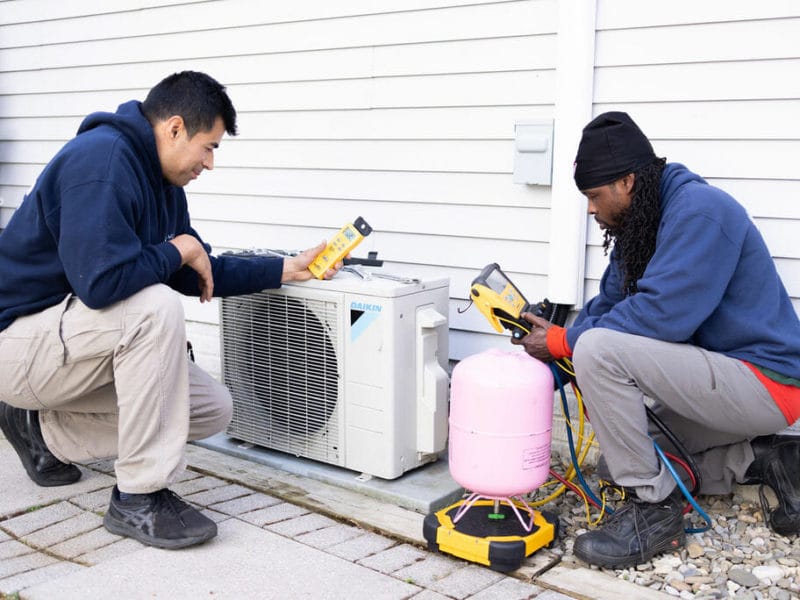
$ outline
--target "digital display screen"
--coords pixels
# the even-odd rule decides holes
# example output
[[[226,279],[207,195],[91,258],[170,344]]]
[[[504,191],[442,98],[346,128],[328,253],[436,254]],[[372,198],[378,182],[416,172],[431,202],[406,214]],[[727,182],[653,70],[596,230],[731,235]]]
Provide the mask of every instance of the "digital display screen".
[[[509,282],[506,278],[500,275],[498,271],[492,271],[486,280],[488,287],[497,292],[502,293],[505,289]]]

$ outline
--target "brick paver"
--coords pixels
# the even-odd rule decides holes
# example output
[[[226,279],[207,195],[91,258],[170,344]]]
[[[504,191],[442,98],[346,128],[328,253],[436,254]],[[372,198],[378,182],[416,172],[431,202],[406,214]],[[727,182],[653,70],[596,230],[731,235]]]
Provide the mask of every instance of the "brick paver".
[[[178,495],[183,496],[200,492],[227,485],[226,481],[213,477],[204,476],[176,483],[169,488]]]
[[[329,547],[360,536],[363,532],[359,528],[343,524],[336,524],[331,526],[316,530],[296,536],[295,540],[313,547],[320,549],[325,549]]]
[[[34,552],[35,550],[24,544],[9,538],[7,541],[0,543],[0,561],[10,558]]]
[[[246,496],[214,504],[208,506],[214,510],[234,516],[272,506],[280,504],[281,500],[265,494],[257,493]]]
[[[435,590],[461,600],[486,589],[504,578],[502,574],[480,566],[471,564],[454,571],[445,577],[438,579],[430,585],[431,589]]]
[[[252,494],[252,490],[236,484],[230,484],[209,489],[201,492],[183,495],[184,499],[195,504],[208,507],[213,504],[221,503],[236,498],[246,496]],[[191,483],[193,480],[186,483]]]
[[[337,522],[322,515],[314,513],[310,513],[295,518],[268,525],[266,528],[274,532],[287,537],[294,537],[315,530],[333,525]]]
[[[7,577],[59,562],[54,558],[40,552],[27,554],[7,559],[0,562],[0,580]]]
[[[434,588],[434,584],[457,570],[464,569],[465,563],[450,558],[442,555],[429,554],[423,559],[391,573],[396,578],[411,582],[422,587],[431,588],[435,591],[442,591]],[[479,588],[473,591],[478,591],[483,588]]]
[[[427,556],[426,552],[408,544],[393,547],[358,561],[357,563],[385,574],[392,573],[414,563],[422,560]]]
[[[369,532],[363,533],[360,536],[327,548],[328,552],[340,557],[354,562],[392,547],[398,545],[396,541],[381,535]]]
[[[89,531],[102,527],[102,518],[95,514],[90,512],[81,512],[80,514],[36,531],[21,538],[26,543],[39,548],[46,548],[55,545]]]
[[[109,545],[123,538],[110,532],[105,527],[101,526],[97,528],[79,535],[50,547],[50,552],[68,559],[73,559],[79,556]]]
[[[407,583],[413,600],[570,600],[570,597],[457,558],[428,551],[329,517],[241,485],[186,470],[171,488],[216,522],[234,519],[265,529],[376,572]],[[0,522],[0,596],[24,590],[40,583],[54,580],[110,560],[152,550],[138,542],[112,534],[102,525],[102,514],[107,508],[111,487],[79,494],[67,500],[45,506]],[[93,463],[93,468],[113,469],[113,462]],[[423,588],[416,595],[412,586]],[[47,549],[47,553],[39,552],[37,548]]]
[[[105,513],[108,507],[110,500],[112,487],[107,487],[87,493],[81,494],[70,499],[70,502],[86,510]]]
[[[56,562],[46,566],[23,572],[11,577],[0,579],[0,592],[10,594],[28,587],[67,575],[82,568],[80,565],[68,562]]]
[[[215,511],[207,508],[203,508],[199,506],[195,506],[204,515],[209,518],[216,523],[219,523],[228,519],[232,517],[226,514]]]
[[[75,561],[88,565],[93,565],[122,556],[124,556],[145,548],[143,544],[130,538],[123,538],[118,541],[106,546],[101,547],[76,557]]]
[[[30,511],[22,515],[0,522],[0,527],[14,536],[19,537],[49,526],[84,512],[78,507],[66,501],[62,502]]]
[[[418,594],[414,595],[410,600],[450,600],[449,597],[445,596],[433,591],[429,590],[423,590]]]
[[[310,513],[309,511],[301,507],[289,503],[281,502],[279,504],[244,514],[240,516],[242,520],[261,527],[271,523],[275,523]]]
[[[99,471],[113,476],[115,473],[114,465],[115,461],[114,459],[104,459],[96,461],[89,463],[87,463],[86,466],[96,471]]]
[[[504,577],[504,578],[485,589],[471,596],[468,600],[526,600],[530,598],[535,598],[539,599],[543,589],[533,584],[521,581],[512,577]]]
[[[186,481],[192,480],[203,476],[199,473],[186,469],[178,475],[174,481],[173,485]]]

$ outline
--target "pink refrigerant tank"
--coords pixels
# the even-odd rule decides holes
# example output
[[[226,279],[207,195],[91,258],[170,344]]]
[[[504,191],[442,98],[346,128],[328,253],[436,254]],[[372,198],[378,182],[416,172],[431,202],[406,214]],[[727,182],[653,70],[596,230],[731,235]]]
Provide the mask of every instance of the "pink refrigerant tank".
[[[529,493],[544,483],[549,474],[553,397],[553,376],[548,366],[522,351],[507,351],[492,349],[471,356],[459,362],[453,370],[451,381],[451,401],[449,421],[449,469],[454,480],[466,489],[489,498],[505,498]]]

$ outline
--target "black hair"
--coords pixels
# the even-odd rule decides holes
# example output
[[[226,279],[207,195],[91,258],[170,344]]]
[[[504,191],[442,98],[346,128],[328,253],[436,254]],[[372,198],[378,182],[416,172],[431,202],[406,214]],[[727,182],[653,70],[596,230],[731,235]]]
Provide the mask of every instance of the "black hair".
[[[200,131],[209,131],[213,128],[217,117],[221,117],[227,133],[232,136],[237,135],[236,112],[230,99],[225,91],[225,87],[205,73],[190,71],[182,71],[168,76],[151,89],[142,105],[142,111],[151,124],[168,119],[175,115],[181,116],[188,134],[190,138]]]
[[[660,181],[666,161],[665,157],[657,159],[634,172],[634,180],[631,203],[628,209],[621,215],[619,225],[612,230],[606,229],[603,247],[607,253],[613,239],[616,259],[621,269],[623,276],[622,290],[625,295],[635,294],[638,290],[638,283],[655,251],[657,234],[661,218]]]

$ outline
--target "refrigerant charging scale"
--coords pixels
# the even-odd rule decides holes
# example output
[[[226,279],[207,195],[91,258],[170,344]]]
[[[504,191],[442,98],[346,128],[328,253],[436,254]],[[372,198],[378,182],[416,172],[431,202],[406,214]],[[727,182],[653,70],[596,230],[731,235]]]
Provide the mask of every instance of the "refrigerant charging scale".
[[[558,534],[558,518],[549,512],[532,510],[532,531],[527,531],[508,503],[501,503],[497,508],[493,499],[476,500],[469,509],[463,513],[457,523],[453,521],[467,500],[462,500],[425,517],[423,525],[423,534],[431,550],[437,550],[475,563],[482,564],[500,572],[508,572],[518,569],[525,558],[542,548],[551,546]]]

